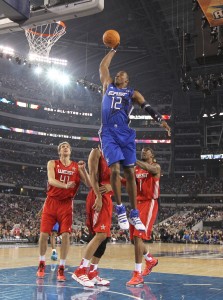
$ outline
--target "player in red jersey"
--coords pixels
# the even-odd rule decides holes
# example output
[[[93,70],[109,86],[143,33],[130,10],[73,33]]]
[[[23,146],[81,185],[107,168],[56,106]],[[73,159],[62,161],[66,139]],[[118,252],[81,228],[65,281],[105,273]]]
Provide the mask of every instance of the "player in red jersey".
[[[88,161],[89,172],[92,188],[87,197],[86,207],[87,215],[87,221],[86,223],[90,231],[94,236],[93,238],[86,247],[84,257],[81,262],[79,267],[73,272],[72,278],[85,287],[94,287],[94,285],[106,286],[111,283],[107,280],[100,278],[97,268],[100,260],[105,251],[108,237],[110,237],[110,231],[113,209],[112,198],[111,200],[112,192],[110,182],[110,170],[104,158],[100,149],[96,148],[91,151]],[[89,270],[87,270],[90,260],[91,262]]]
[[[75,162],[70,160],[71,152],[71,145],[67,142],[61,142],[58,147],[59,160],[50,160],[47,165],[48,181],[48,186],[47,197],[45,201],[42,213],[41,222],[39,246],[40,256],[39,261],[39,265],[37,273],[37,278],[43,278],[45,274],[45,255],[47,248],[47,244],[48,238],[51,233],[52,229],[56,222],[58,222],[60,227],[58,234],[62,234],[62,242],[60,252],[60,262],[57,274],[57,281],[65,281],[64,271],[65,261],[68,253],[70,242],[70,236],[73,218],[73,197],[75,196],[81,181],[87,186],[91,187],[89,176],[86,170],[84,161]]]
[[[135,173],[137,188],[137,208],[140,214],[140,218],[145,226],[147,231],[143,232],[136,230],[131,224],[130,229],[130,239],[134,241],[135,255],[135,271],[133,272],[133,276],[130,281],[127,282],[127,286],[141,286],[144,282],[143,276],[149,275],[151,272],[153,267],[158,264],[158,260],[152,257],[142,240],[150,240],[151,238],[152,228],[157,216],[158,208],[158,199],[160,194],[160,190],[159,185],[161,169],[159,164],[155,162],[154,154],[153,150],[148,147],[143,147],[141,154],[141,161],[137,160],[135,169]],[[144,255],[146,264],[144,269],[142,273],[142,259]]]

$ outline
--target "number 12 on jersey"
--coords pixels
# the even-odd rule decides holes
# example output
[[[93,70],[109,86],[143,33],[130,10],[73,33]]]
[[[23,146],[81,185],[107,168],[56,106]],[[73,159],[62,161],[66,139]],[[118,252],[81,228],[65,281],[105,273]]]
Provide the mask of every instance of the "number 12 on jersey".
[[[111,106],[112,110],[113,108],[118,110],[122,108],[117,106],[118,104],[119,106],[122,102],[122,97],[114,97],[113,95],[112,99],[112,103]]]

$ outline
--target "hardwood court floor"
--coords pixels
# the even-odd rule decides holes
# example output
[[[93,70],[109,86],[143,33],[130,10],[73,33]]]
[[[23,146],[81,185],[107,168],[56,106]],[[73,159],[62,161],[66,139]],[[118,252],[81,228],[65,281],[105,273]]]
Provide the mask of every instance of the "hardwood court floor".
[[[130,280],[134,265],[134,249],[132,245],[128,244],[108,244],[106,252],[100,264],[100,275],[110,281],[110,287],[100,287],[96,286],[91,289],[85,288],[71,278],[71,276],[75,268],[80,262],[83,256],[85,245],[72,245],[70,249],[66,265],[65,273],[67,278],[66,282],[57,282],[56,275],[55,262],[50,261],[51,248],[47,249],[47,262],[46,273],[44,279],[36,279],[36,273],[38,262],[38,246],[19,246],[0,245],[0,299],[3,300],[72,300],[128,300],[132,299],[139,300],[223,300],[223,286],[222,282],[223,272],[223,246],[202,245],[164,244],[156,243],[148,245],[152,254],[159,259],[159,264],[155,267],[150,275],[144,278],[144,284],[139,287],[130,287],[126,286],[126,282]]]
[[[223,245],[203,245],[154,243],[148,245],[151,253],[159,260],[159,264],[154,268],[154,272],[173,274],[195,275],[202,276],[206,276],[223,277]],[[11,268],[29,266],[38,266],[38,247],[16,247],[4,246],[4,248],[0,248],[0,268]],[[100,263],[100,267],[105,268],[125,270],[133,270],[134,266],[134,249],[132,245],[128,244],[108,244],[105,254]],[[67,265],[74,266],[78,265],[83,256],[85,245],[72,245],[70,248],[67,260]],[[50,247],[49,247],[46,254],[47,261],[50,265]]]

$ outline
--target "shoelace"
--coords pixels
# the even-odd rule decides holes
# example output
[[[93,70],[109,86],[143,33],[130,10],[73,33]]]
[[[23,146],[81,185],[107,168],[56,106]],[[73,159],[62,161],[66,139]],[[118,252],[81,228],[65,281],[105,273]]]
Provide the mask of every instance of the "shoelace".
[[[140,221],[139,217],[134,217],[132,218],[131,218],[135,224],[142,224],[141,219]]]
[[[126,222],[127,220],[126,214],[125,213],[123,214],[118,215],[118,218],[119,222]]]

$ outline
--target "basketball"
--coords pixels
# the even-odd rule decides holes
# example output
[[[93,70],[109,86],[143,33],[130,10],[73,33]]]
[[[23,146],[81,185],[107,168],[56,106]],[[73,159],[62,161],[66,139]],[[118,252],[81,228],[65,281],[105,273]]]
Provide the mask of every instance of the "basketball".
[[[114,30],[107,30],[103,35],[103,42],[107,47],[112,48],[116,46],[120,43],[120,36],[118,32]]]

